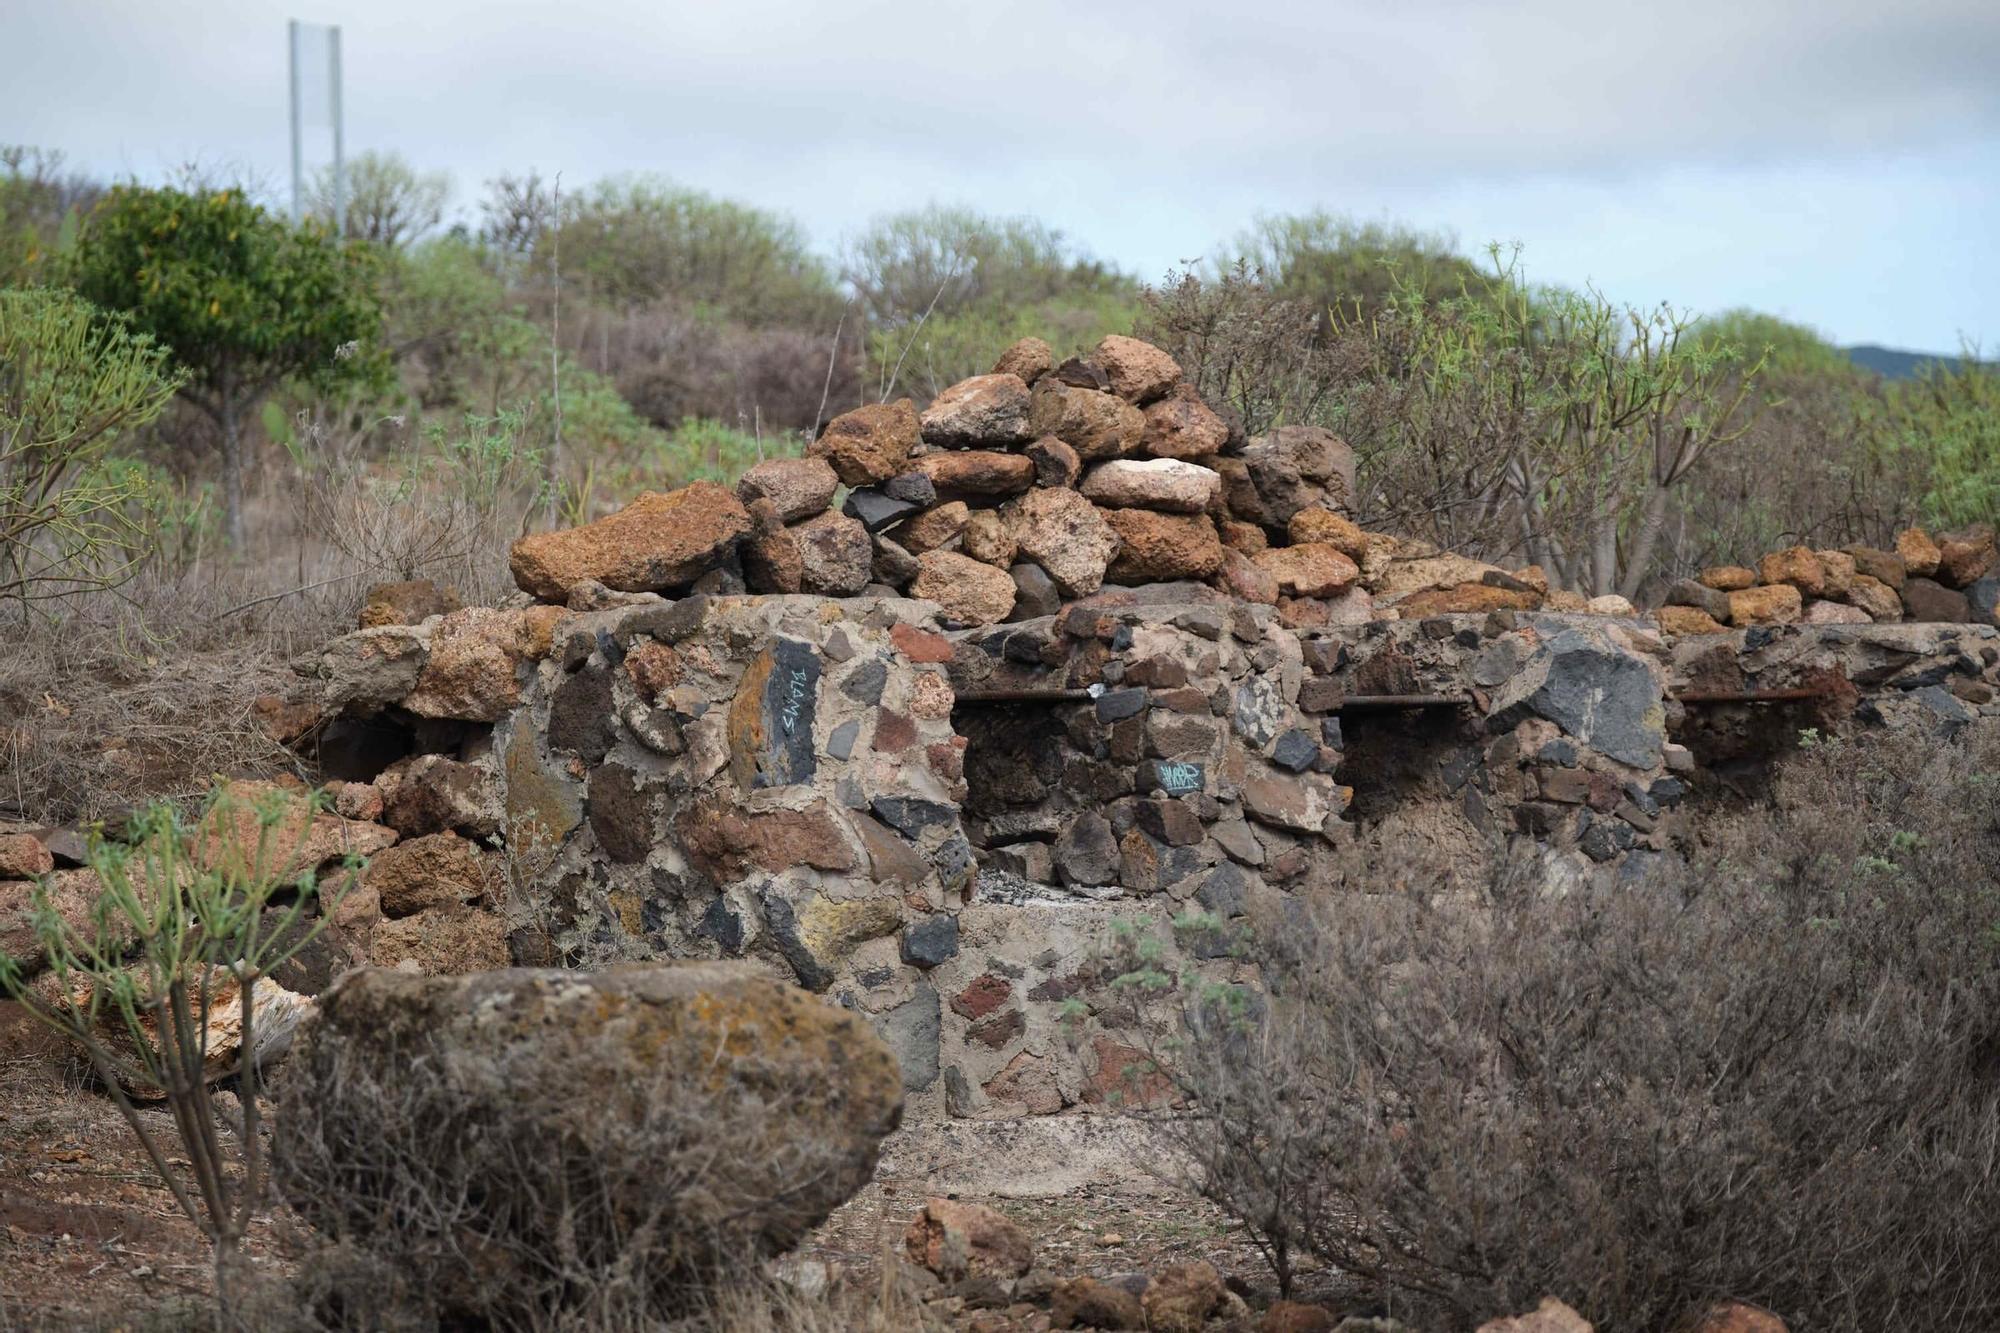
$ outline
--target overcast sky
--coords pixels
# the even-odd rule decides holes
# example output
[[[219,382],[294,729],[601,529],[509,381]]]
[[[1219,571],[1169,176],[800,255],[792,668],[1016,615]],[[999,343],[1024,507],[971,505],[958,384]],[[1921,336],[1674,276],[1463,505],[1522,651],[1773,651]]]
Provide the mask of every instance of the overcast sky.
[[[278,187],[287,180],[285,18],[343,26],[348,150],[389,149],[452,174],[464,209],[494,173],[533,167],[576,184],[610,173],[649,172],[794,215],[827,251],[876,214],[936,200],[1039,217],[1143,278],[1214,251],[1258,213],[1325,209],[1449,232],[1465,250],[1518,240],[1533,275],[1704,310],[1747,304],[1809,324],[1840,341],[1953,351],[1962,335],[2000,344],[2000,0],[1291,0],[1104,0],[1097,3],[755,0],[695,5],[664,0],[314,0],[307,10],[248,0],[0,0],[0,139],[58,148],[92,172],[155,179],[187,159],[244,164]]]

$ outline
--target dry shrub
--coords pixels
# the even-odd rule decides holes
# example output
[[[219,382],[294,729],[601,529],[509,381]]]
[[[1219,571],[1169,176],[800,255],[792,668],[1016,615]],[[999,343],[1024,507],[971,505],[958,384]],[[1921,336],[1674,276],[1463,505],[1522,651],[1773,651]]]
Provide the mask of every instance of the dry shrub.
[[[299,586],[290,564],[250,563],[237,567],[145,572],[117,592],[70,600],[59,615],[0,623],[7,642],[0,654],[0,809],[30,821],[54,824],[111,816],[154,797],[191,800],[208,789],[215,774],[265,776],[298,769],[298,761],[266,733],[253,712],[254,701],[291,683],[287,661],[351,625],[359,585],[351,581],[260,601]]]
[[[277,1105],[274,1161],[283,1195],[332,1249],[317,1300],[318,1316],[334,1327],[373,1327],[378,1303],[443,1319],[448,1326],[533,1330],[651,1329],[725,1309],[748,1309],[767,1280],[764,1261],[797,1238],[832,1180],[858,1185],[870,1167],[856,1165],[851,1143],[800,1114],[800,1106],[838,1095],[778,1052],[770,1058],[701,1049],[702,1039],[678,1031],[644,1076],[603,1078],[587,1123],[577,1110],[585,1094],[518,1053],[501,1057],[508,1101],[468,1095],[459,1077],[475,1057],[413,1036],[392,1062],[355,1054],[346,1042],[308,1041]],[[394,1282],[340,1276],[394,1268]],[[704,1063],[727,1064],[727,1077],[704,1074]]]
[[[1182,984],[1186,1037],[1166,1058],[1199,1114],[1165,1123],[1199,1190],[1250,1226],[1288,1287],[1293,1259],[1310,1251],[1366,1283],[1398,1318],[1476,1323],[1557,1292],[1602,1328],[1671,1330],[1719,1297],[1755,1300],[1804,1330],[1990,1329],[2000,1321],[2000,748],[1992,736],[1957,746],[1906,739],[1811,744],[1779,778],[1771,805],[1719,826],[1683,869],[1663,864],[1637,885],[1554,890],[1533,859],[1497,853],[1472,883],[1441,867],[1400,895],[1337,891],[1254,934],[1269,996]]]

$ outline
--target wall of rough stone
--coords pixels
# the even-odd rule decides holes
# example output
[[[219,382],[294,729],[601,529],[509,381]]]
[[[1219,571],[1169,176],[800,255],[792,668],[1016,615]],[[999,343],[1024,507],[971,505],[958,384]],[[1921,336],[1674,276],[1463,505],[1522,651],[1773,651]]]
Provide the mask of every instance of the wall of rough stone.
[[[1413,810],[1468,840],[1526,839],[1546,858],[1550,876],[1643,881],[1716,767],[1784,747],[1802,727],[1915,726],[1943,734],[1999,715],[2000,630],[1972,625],[1793,625],[1673,638],[1647,620],[1496,611],[1295,630],[1269,607],[1186,582],[1106,589],[1047,617],[968,629],[942,629],[933,604],[895,597],[630,595],[595,610],[477,609],[358,631],[303,665],[325,752],[357,766],[337,797],[343,813],[399,832],[345,926],[356,955],[433,971],[504,962],[593,966],[631,957],[750,957],[867,1015],[900,1054],[914,1114],[1045,1114],[1145,1095],[1142,1017],[1100,962],[1114,919],[1182,920],[1165,938],[1174,962],[1235,976],[1229,922],[1307,891],[1356,889],[1337,880],[1342,846]],[[442,864],[475,893],[411,892]]]

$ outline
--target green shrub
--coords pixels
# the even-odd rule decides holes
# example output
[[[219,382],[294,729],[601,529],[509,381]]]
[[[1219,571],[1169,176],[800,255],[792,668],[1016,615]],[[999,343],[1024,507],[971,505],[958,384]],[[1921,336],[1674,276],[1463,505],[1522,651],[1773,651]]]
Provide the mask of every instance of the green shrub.
[[[38,288],[0,290],[0,599],[28,603],[116,585],[127,579],[148,551],[146,525],[134,514],[149,503],[151,477],[111,463],[106,452],[121,436],[155,418],[181,382],[168,366],[164,349],[65,291]]]

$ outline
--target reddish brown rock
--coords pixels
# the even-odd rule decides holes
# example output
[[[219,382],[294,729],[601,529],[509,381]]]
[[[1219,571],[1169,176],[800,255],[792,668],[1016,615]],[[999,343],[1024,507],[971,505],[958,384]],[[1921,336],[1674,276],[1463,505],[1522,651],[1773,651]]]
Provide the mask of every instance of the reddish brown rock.
[[[1020,377],[1008,372],[973,377],[948,387],[920,415],[922,437],[929,444],[958,448],[1004,447],[1024,443],[1033,438],[1028,426],[1031,403],[1030,389]]]
[[[860,593],[869,583],[875,547],[863,524],[847,515],[830,511],[787,530],[796,547],[801,561],[801,586],[804,591],[831,596],[850,596]]]
[[[982,1089],[990,1099],[1005,1106],[1019,1106],[1026,1115],[1046,1115],[1058,1113],[1063,1107],[1063,1100],[1047,1060],[1028,1051],[1022,1051],[1014,1056]]]
[[[924,455],[913,461],[910,470],[924,476],[932,482],[941,501],[974,500],[991,502],[1021,493],[1035,485],[1035,463],[1025,455],[984,450],[945,450]]]
[[[1202,1333],[1210,1315],[1223,1304],[1227,1291],[1219,1272],[1208,1261],[1192,1260],[1169,1264],[1155,1273],[1142,1294],[1141,1300],[1149,1333]]]
[[[627,651],[623,664],[626,674],[645,701],[651,703],[682,680],[683,667],[680,656],[672,646],[650,638],[640,638]]]
[[[1427,588],[1400,598],[1393,604],[1402,619],[1412,619],[1445,614],[1481,614],[1496,610],[1534,610],[1542,605],[1543,598],[1531,589],[1502,587],[1481,582],[1459,584],[1444,588]],[[1588,609],[1586,602],[1576,609]]]
[[[921,441],[919,417],[910,399],[904,399],[891,404],[869,404],[834,418],[808,450],[809,456],[826,459],[842,483],[852,487],[884,482],[904,471],[911,453]]]
[[[934,550],[919,557],[919,573],[908,590],[911,597],[936,602],[945,618],[966,627],[1001,623],[1012,610],[1016,595],[1015,583],[1007,571],[954,552]]]
[[[193,859],[205,867],[290,878],[299,873],[333,865],[351,855],[365,859],[398,841],[394,829],[344,818],[312,807],[304,790],[273,781],[241,780],[227,783],[224,798],[202,815],[192,849]]]
[[[1079,1276],[1059,1282],[1051,1294],[1050,1311],[1051,1327],[1055,1329],[1142,1330],[1146,1327],[1146,1314],[1139,1296],[1119,1284],[1087,1276]]]
[[[1161,1105],[1175,1100],[1174,1083],[1150,1054],[1137,1048],[1118,1043],[1103,1035],[1092,1037],[1093,1068],[1086,1079],[1081,1099],[1088,1104],[1124,1107]]]
[[[1019,340],[1007,348],[993,366],[991,373],[995,375],[1014,375],[1030,386],[1054,369],[1055,363],[1052,347],[1039,337],[1028,337]]]
[[[990,1206],[931,1197],[904,1233],[905,1249],[912,1260],[948,1282],[973,1277],[1007,1280],[1026,1274],[1033,1263],[1033,1246],[1024,1229]]]
[[[549,653],[553,624],[564,616],[560,608],[547,606],[506,610],[484,607],[469,608],[444,615],[431,634],[430,649],[413,689],[400,701],[403,709],[422,717],[490,722],[507,715],[521,702],[520,667]]]
[[[36,882],[23,880],[0,880],[0,952],[13,958],[24,980],[33,979],[46,969],[47,961],[37,927]],[[46,905],[72,931],[86,938],[94,938],[91,910],[103,894],[102,885],[95,872],[86,868],[51,872],[43,883]],[[113,935],[121,941],[128,933],[113,920]]]
[[[1931,577],[1938,572],[1942,553],[1936,542],[1922,529],[1913,527],[1897,533],[1895,539],[1895,553],[1903,559],[1908,576]]]
[[[497,831],[500,817],[499,799],[489,769],[428,752],[397,761],[375,779],[382,798],[381,822],[407,837],[450,830],[481,837]]]
[[[1081,476],[1082,462],[1074,449],[1056,436],[1045,435],[1028,446],[1023,452],[1036,466],[1036,486],[1056,488],[1073,488]]]
[[[1103,582],[1105,573],[1121,541],[1101,512],[1076,491],[1058,488],[1037,488],[1008,506],[1020,555],[1044,570],[1064,597],[1075,598],[1097,593]]]
[[[1252,556],[1269,548],[1270,541],[1262,526],[1233,519],[1223,519],[1218,522],[1220,540],[1230,549]]]
[[[28,833],[0,835],[0,880],[26,880],[54,871],[54,856],[40,839]]]
[[[1994,567],[1996,557],[1995,534],[1992,527],[1979,525],[1944,535],[1937,540],[1940,556],[1936,580],[1949,588],[1962,589],[1977,581]]]
[[[1006,978],[989,973],[972,979],[950,1002],[951,1009],[972,1022],[982,1019],[1005,1003],[1012,994],[1012,985]]]
[[[1856,560],[1844,551],[1823,549],[1813,551],[1821,567],[1824,579],[1824,597],[1838,599],[1845,596],[1858,569]]]
[[[839,478],[830,464],[821,455],[770,459],[751,466],[737,482],[736,495],[747,507],[759,499],[769,500],[784,523],[796,522],[823,512],[828,508],[839,484]]]
[[[753,528],[740,549],[746,587],[753,593],[790,594],[800,592],[804,585],[804,558],[796,539],[786,527],[780,512],[773,500],[759,496],[747,504]]]
[[[1777,584],[1729,591],[1731,624],[1739,627],[1757,624],[1784,624],[1797,622],[1803,611],[1803,600],[1797,587],[1789,584]]]
[[[1280,622],[1285,628],[1297,631],[1325,628],[1331,624],[1330,604],[1327,600],[1318,598],[1280,596],[1275,604]]]
[[[1092,359],[1106,375],[1112,392],[1129,401],[1143,406],[1167,394],[1182,379],[1181,367],[1170,355],[1149,343],[1121,335],[1108,335],[1095,347]]]
[[[1287,535],[1291,543],[1320,543],[1332,546],[1358,564],[1365,556],[1368,549],[1367,534],[1350,520],[1323,507],[1315,506],[1299,510],[1288,522]]]
[[[1336,1322],[1331,1313],[1322,1307],[1288,1300],[1280,1300],[1272,1304],[1265,1312],[1257,1327],[1259,1333],[1332,1333]]]
[[[383,915],[392,918],[407,917],[434,907],[476,902],[490,894],[495,884],[493,873],[476,845],[453,833],[442,832],[406,840],[374,854],[361,874],[361,886],[375,894]]]
[[[1145,434],[1146,422],[1142,413],[1128,402],[1112,394],[1069,386],[1053,378],[1043,380],[1034,391],[1031,424],[1037,436],[1054,436],[1072,447],[1083,462],[1115,458],[1136,450]]]
[[[1759,569],[1761,582],[1768,585],[1787,584],[1798,590],[1802,596],[1815,597],[1822,595],[1826,589],[1826,575],[1818,556],[1808,547],[1796,546],[1763,556]]]
[[[1114,509],[1098,511],[1122,543],[1107,572],[1107,578],[1121,582],[1209,578],[1222,564],[1223,550],[1212,522],[1206,515],[1180,516],[1139,509]]]
[[[1280,596],[1280,581],[1276,575],[1256,560],[1235,549],[1226,549],[1214,578],[1219,589],[1243,601],[1266,605],[1276,605]]]
[[[940,634],[918,628],[906,623],[899,622],[891,627],[890,640],[895,649],[911,662],[925,664],[949,663],[954,657],[954,646],[951,640]]]
[[[1757,572],[1742,566],[1716,566],[1703,569],[1697,577],[1697,581],[1707,587],[1724,592],[1734,592],[1754,587],[1758,581]]]
[[[280,745],[293,745],[319,726],[323,719],[319,708],[308,700],[288,698],[278,694],[265,694],[253,700],[250,709],[251,718],[263,732]]]
[[[440,615],[461,609],[464,604],[455,590],[441,587],[428,578],[382,583],[371,586],[366,594],[357,625],[363,629],[389,625],[417,625],[434,615]]]
[[[1140,452],[1155,457],[1198,461],[1216,456],[1227,443],[1230,431],[1226,422],[1202,402],[1191,386],[1183,384],[1144,410],[1145,427],[1139,446]]]
[[[1894,623],[1902,620],[1903,608],[1897,589],[1907,580],[1900,576],[1895,587],[1866,573],[1857,573],[1851,581],[1848,594],[1849,602],[1867,613],[1871,619],[1879,623]]]
[[[1354,584],[1359,577],[1359,570],[1355,563],[1332,545],[1312,541],[1281,548],[1270,549],[1255,556],[1253,561],[1276,578],[1281,594],[1298,597],[1319,598],[1334,596]]]
[[[1672,605],[1659,608],[1653,613],[1663,633],[1677,635],[1692,635],[1724,633],[1727,629],[1705,611],[1691,606]]]
[[[970,515],[970,507],[963,500],[955,500],[937,506],[907,520],[897,533],[897,543],[912,555],[920,556],[930,551],[940,549],[957,540]]]
[[[829,871],[850,871],[858,868],[858,857],[842,833],[837,819],[825,802],[815,802],[802,810],[749,811],[721,797],[710,797],[686,807],[677,822],[684,850],[694,868],[718,882],[739,879],[754,868],[774,873],[801,865]]]
[[[573,586],[589,578],[617,591],[661,591],[686,586],[720,563],[750,529],[749,515],[733,493],[718,484],[702,481],[669,493],[647,492],[614,515],[579,528],[527,536],[514,543],[509,564],[518,587],[547,601],[563,601]]]

